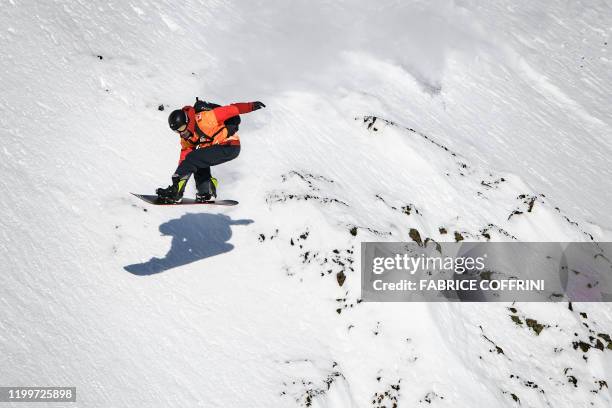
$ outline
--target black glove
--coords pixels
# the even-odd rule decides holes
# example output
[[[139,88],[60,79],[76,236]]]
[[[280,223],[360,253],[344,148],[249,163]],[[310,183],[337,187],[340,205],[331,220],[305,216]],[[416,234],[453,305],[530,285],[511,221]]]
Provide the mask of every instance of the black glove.
[[[266,107],[266,105],[260,101],[254,101],[256,102],[252,102],[252,109],[253,111]]]

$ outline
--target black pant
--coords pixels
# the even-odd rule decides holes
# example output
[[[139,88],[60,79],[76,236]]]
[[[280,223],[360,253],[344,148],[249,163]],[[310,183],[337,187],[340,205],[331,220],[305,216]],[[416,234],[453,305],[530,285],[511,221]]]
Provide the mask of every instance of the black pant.
[[[208,192],[209,188],[211,175],[210,168],[212,166],[224,163],[234,159],[240,154],[240,145],[216,145],[207,148],[197,149],[188,154],[184,160],[177,168],[175,174],[182,179],[189,178],[190,174],[195,174],[195,178],[197,190],[201,193]]]

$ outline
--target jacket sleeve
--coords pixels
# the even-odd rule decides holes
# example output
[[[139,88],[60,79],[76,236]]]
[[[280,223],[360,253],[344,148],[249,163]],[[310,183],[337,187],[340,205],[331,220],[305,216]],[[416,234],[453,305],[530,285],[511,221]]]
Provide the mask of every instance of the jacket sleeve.
[[[190,152],[194,150],[194,146],[188,142],[183,139],[180,139],[181,147],[180,155],[179,160],[179,164],[182,163],[185,158]]]
[[[251,112],[253,105],[250,101],[246,103],[234,103],[229,105],[216,108],[212,110],[218,123],[222,123],[226,120],[237,115]]]

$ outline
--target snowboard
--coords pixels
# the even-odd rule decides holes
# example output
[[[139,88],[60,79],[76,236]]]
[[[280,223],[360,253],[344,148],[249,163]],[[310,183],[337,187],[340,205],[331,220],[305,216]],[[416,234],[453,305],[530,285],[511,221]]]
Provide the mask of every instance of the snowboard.
[[[185,198],[179,203],[173,204],[160,201],[157,195],[150,195],[131,193],[133,195],[139,198],[148,203],[155,205],[164,205],[168,206],[187,205],[211,205],[232,206],[237,205],[239,201],[231,200],[216,200],[204,202],[197,202],[192,198]]]

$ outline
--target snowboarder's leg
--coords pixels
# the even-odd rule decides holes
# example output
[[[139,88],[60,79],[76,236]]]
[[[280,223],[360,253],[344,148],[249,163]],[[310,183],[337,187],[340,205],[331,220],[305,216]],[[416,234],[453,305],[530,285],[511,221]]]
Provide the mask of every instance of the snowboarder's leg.
[[[194,173],[194,177],[197,189],[200,191],[200,186],[205,187],[206,183],[208,183],[209,182],[211,178],[211,174],[210,167],[204,167],[200,168]]]
[[[228,145],[219,145],[196,150],[187,155],[185,159],[178,167],[173,177],[185,178],[195,172],[197,191],[204,201],[209,201],[214,195],[216,198],[216,191],[217,183],[215,178],[211,178],[210,167],[216,165],[232,160],[238,156],[240,152],[240,146]]]
[[[196,186],[197,191],[196,196],[196,201],[199,202],[209,201],[214,198],[216,198],[216,188],[218,184],[217,180],[211,176],[210,167],[205,167],[197,170],[194,175]]]
[[[185,159],[177,168],[175,174],[181,177],[183,177],[188,174],[196,173],[199,168],[203,168],[221,164],[234,159],[239,155],[240,150],[240,146],[232,145],[218,145],[210,147],[195,150],[188,154]]]
[[[158,188],[156,192],[159,198],[168,203],[180,203],[182,200],[183,194],[188,180],[191,174],[189,174],[181,178],[176,174],[172,176],[172,184],[166,188]]]

